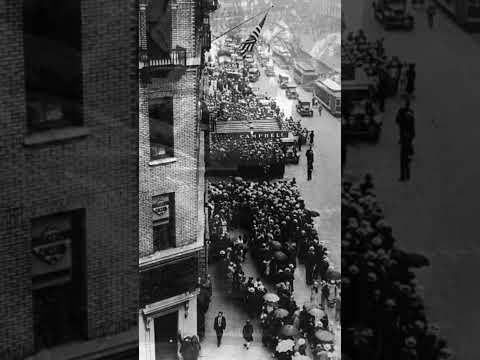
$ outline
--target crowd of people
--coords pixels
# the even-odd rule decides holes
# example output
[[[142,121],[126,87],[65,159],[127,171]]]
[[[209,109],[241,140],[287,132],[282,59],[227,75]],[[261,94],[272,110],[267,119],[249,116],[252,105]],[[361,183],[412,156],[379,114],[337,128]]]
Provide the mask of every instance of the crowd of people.
[[[368,174],[358,185],[348,181],[343,181],[342,196],[342,289],[344,296],[342,315],[342,327],[345,332],[342,337],[342,358],[347,359],[367,359],[378,358],[396,360],[430,360],[451,359],[452,354],[445,340],[439,335],[437,326],[428,323],[422,298],[419,294],[419,289],[413,268],[428,265],[428,259],[419,254],[409,254],[399,249],[393,236],[391,227],[386,220],[375,196],[373,180]]]
[[[258,139],[225,137],[211,142],[208,163],[212,166],[218,168],[229,166],[237,169],[238,175],[247,178],[258,178],[267,179],[283,177],[285,169],[285,155],[282,149],[280,139]]]
[[[287,132],[294,137],[299,148],[308,142],[310,133],[306,128],[302,127],[301,122],[285,116],[276,102],[270,97],[254,93],[247,77],[248,66],[244,66],[241,58],[234,58],[227,62],[213,66],[209,76],[209,83],[211,91],[205,96],[205,101],[213,118],[211,131],[216,132],[220,126],[228,126],[228,124],[239,124],[245,127],[245,133],[255,128],[255,122],[270,122],[273,131],[282,130]],[[213,137],[209,143],[207,167],[212,171],[236,168],[239,176],[250,178],[270,179],[283,176],[286,155],[289,149],[285,149],[279,140],[249,139],[238,139]],[[296,164],[296,153],[291,160]],[[296,152],[296,148],[290,148]]]
[[[307,209],[294,180],[271,182],[251,182],[236,178],[232,181],[223,181],[209,185],[208,194],[210,213],[211,244],[222,244],[214,249],[219,253],[222,265],[222,273],[226,274],[227,288],[232,298],[243,304],[247,313],[251,319],[260,318],[263,331],[262,338],[263,344],[276,352],[279,359],[289,359],[295,358],[295,346],[278,352],[277,348],[285,339],[309,341],[316,353],[334,352],[333,335],[325,341],[318,339],[317,333],[332,334],[335,320],[338,321],[340,316],[340,273],[334,270],[330,262],[324,241],[320,241],[313,222],[315,213]],[[299,263],[305,264],[307,285],[312,285],[311,301],[302,308],[294,301],[294,280],[297,267],[297,258]],[[245,274],[242,265],[246,258],[249,251],[261,273],[261,278],[254,279]],[[233,228],[242,228],[246,233],[235,238],[228,236]],[[267,284],[271,284],[275,290],[275,294],[267,293]],[[327,310],[335,314],[332,323],[327,316]],[[273,296],[275,301],[267,301],[268,296]]]
[[[365,72],[366,76],[374,81],[375,87],[373,97],[376,101],[381,112],[385,111],[385,101],[388,97],[403,94],[412,96],[415,90],[416,70],[415,63],[402,62],[397,56],[387,56],[383,38],[371,43],[368,39],[362,29],[355,34],[350,32],[346,37],[346,40],[342,42],[342,63],[347,63],[353,65],[354,69],[360,69]]]

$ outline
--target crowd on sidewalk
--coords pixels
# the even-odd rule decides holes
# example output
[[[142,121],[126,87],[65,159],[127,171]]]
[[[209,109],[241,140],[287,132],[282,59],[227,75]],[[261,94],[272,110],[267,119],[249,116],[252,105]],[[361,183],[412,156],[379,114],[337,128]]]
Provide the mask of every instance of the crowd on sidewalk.
[[[342,284],[343,295],[342,326],[345,332],[343,336],[342,349],[344,359],[369,359],[378,358],[396,360],[430,360],[451,359],[452,354],[445,340],[439,335],[437,326],[428,323],[422,298],[419,293],[419,288],[413,269],[428,265],[428,259],[419,254],[407,253],[401,250],[396,243],[391,227],[386,221],[376,198],[372,177],[368,174],[363,181],[355,185],[348,181],[343,181],[342,198]]]
[[[274,352],[279,359],[295,359],[295,341],[305,341],[312,345],[312,351],[319,356],[327,352],[331,354],[335,351],[333,328],[340,317],[340,275],[330,264],[324,242],[320,241],[313,224],[315,213],[307,209],[294,180],[262,183],[233,179],[233,181],[223,181],[209,185],[210,228],[212,244],[222,244],[218,249],[228,290],[232,298],[242,304],[251,319],[260,318],[262,326],[262,342]],[[311,297],[302,308],[294,300],[294,280],[298,257],[299,262],[305,264],[308,285],[312,285]],[[245,274],[242,265],[246,257],[249,251],[263,277],[255,279]],[[242,228],[246,232],[234,239],[228,237],[231,228]],[[267,288],[263,281],[273,285],[276,294],[267,293]],[[337,314],[331,323],[327,315],[327,309]],[[285,345],[285,340],[292,340],[292,348]]]
[[[312,132],[302,126],[300,121],[284,115],[275,101],[269,97],[254,93],[248,79],[248,70],[250,66],[240,58],[235,57],[229,62],[209,66],[209,84],[210,92],[205,96],[205,101],[213,118],[213,130],[217,131],[217,126],[232,124],[243,126],[246,132],[254,132],[256,122],[261,122],[265,128],[269,123],[271,128],[262,131],[274,131],[283,130],[295,139],[296,146],[286,145],[282,143],[280,138],[255,138],[242,139],[234,136],[226,137],[212,137],[207,154],[207,165],[213,171],[237,168],[237,175],[247,178],[254,178],[267,179],[283,177],[285,163],[290,158],[294,160],[298,159],[296,149],[307,143]]]

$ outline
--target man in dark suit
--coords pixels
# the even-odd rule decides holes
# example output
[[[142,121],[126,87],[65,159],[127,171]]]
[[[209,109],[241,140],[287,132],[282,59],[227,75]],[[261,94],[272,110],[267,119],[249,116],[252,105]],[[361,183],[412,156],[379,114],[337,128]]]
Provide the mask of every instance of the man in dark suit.
[[[223,333],[226,327],[226,320],[224,316],[223,317],[223,312],[219,312],[217,317],[215,318],[214,323],[214,329],[216,333],[217,337],[217,346],[218,348],[221,344]]]
[[[399,109],[397,114],[396,121],[399,128],[400,157],[400,177],[399,181],[408,181],[410,178],[410,164],[413,153],[413,140],[415,137],[415,118],[413,110],[411,109],[409,100],[407,99],[405,106]]]
[[[311,180],[311,177],[313,169],[314,154],[312,148],[311,144],[310,147],[307,151],[306,153],[307,161],[307,180]]]

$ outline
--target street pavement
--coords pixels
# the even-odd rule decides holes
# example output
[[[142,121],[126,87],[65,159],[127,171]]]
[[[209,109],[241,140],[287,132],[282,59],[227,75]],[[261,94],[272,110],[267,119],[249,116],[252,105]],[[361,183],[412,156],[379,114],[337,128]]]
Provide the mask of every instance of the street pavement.
[[[416,116],[416,126],[415,153],[412,165],[412,180],[408,183],[398,182],[399,172],[399,156],[398,133],[394,121],[396,112],[402,103],[399,98],[388,101],[381,141],[375,146],[362,145],[348,149],[347,172],[359,177],[368,172],[373,175],[379,200],[392,227],[399,245],[408,251],[422,252],[430,258],[431,266],[418,272],[419,282],[423,289],[427,314],[430,321],[440,326],[440,332],[447,340],[460,360],[478,360],[477,335],[480,331],[480,292],[475,288],[480,261],[480,250],[477,239],[480,205],[475,196],[480,179],[480,170],[473,158],[477,152],[480,135],[480,123],[475,115],[478,111],[478,96],[476,91],[480,78],[480,43],[458,27],[439,10],[434,29],[427,28],[425,12],[415,11],[416,27],[413,33],[403,32],[385,32],[375,21],[370,10],[357,13],[363,15],[363,29],[372,40],[384,37],[388,55],[397,55],[402,60],[417,63],[417,88],[413,105]],[[359,2],[364,6],[367,10],[371,4],[367,1]]]
[[[326,241],[330,252],[329,256],[336,269],[340,269],[340,173],[341,167],[340,160],[341,122],[324,109],[319,117],[318,108],[314,107],[314,117],[301,117],[296,111],[296,101],[288,99],[285,94],[285,90],[280,89],[277,83],[278,76],[267,78],[262,71],[261,79],[253,85],[258,88],[259,92],[274,98],[286,116],[291,116],[295,119],[301,119],[302,126],[314,131],[314,168],[311,181],[307,181],[307,163],[305,153],[309,146],[303,146],[299,164],[290,164],[286,166],[285,177],[290,178],[295,177],[299,188],[308,208],[319,212],[321,216],[315,219],[320,239]],[[310,100],[312,99],[312,94],[305,91],[301,88],[297,88],[300,98]],[[276,75],[281,70],[275,68]],[[293,78],[292,73],[289,78]]]
[[[302,125],[315,132],[314,147],[314,170],[312,180],[307,182],[306,161],[305,153],[308,147],[303,145],[300,163],[287,165],[285,173],[285,179],[295,177],[300,190],[308,208],[318,211],[321,215],[316,218],[316,225],[320,235],[320,239],[325,241],[330,252],[329,256],[335,268],[340,270],[340,136],[341,127],[339,120],[324,110],[321,117],[315,107],[313,118],[302,118]],[[202,345],[201,358],[211,360],[242,360],[246,357],[253,360],[260,359],[268,359],[272,355],[261,343],[261,330],[258,325],[258,321],[254,321],[254,342],[249,350],[243,349],[242,329],[246,319],[248,318],[243,306],[239,301],[232,301],[222,280],[225,274],[220,274],[217,265],[213,264],[209,269],[213,282],[213,292],[212,301],[206,316],[206,333]],[[284,113],[297,119],[299,116],[295,110],[296,101],[287,99],[283,90],[279,88],[275,77],[270,78],[266,77],[263,71],[260,80],[254,84],[254,91],[274,97]],[[311,289],[306,285],[305,276],[305,268],[300,264],[295,272],[294,294],[297,304],[301,306],[310,299]],[[223,311],[227,319],[227,327],[221,347],[217,348],[216,337],[213,327],[213,321],[219,310]],[[246,276],[258,277],[259,273],[249,257],[243,265]],[[340,354],[340,344],[341,340],[340,327],[335,330],[337,350]],[[312,94],[299,89],[300,95],[311,100]],[[332,322],[335,314],[329,313]]]

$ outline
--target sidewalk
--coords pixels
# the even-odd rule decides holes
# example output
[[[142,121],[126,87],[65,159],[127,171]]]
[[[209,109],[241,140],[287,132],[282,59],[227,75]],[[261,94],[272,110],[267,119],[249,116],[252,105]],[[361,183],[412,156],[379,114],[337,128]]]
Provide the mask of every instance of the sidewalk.
[[[457,355],[458,359],[477,360],[476,334],[480,331],[480,322],[471,320],[480,318],[479,297],[473,289],[480,260],[480,251],[476,235],[480,204],[472,198],[472,190],[478,188],[480,169],[472,162],[480,137],[480,124],[478,120],[478,95],[471,89],[476,89],[480,80],[480,69],[477,62],[480,57],[480,46],[471,36],[464,32],[439,10],[434,29],[427,28],[425,12],[415,10],[416,26],[413,33],[397,32],[384,32],[373,18],[373,14],[366,12],[363,28],[371,39],[384,37],[387,53],[417,64],[417,87],[413,107],[416,114],[416,126],[415,153],[412,165],[412,180],[408,183],[398,183],[399,165],[398,132],[394,121],[396,112],[402,103],[398,98],[387,102],[383,133],[380,142],[374,146],[362,146],[358,149],[348,148],[347,171],[359,177],[369,171],[373,176],[379,201],[383,206],[388,220],[399,243],[408,251],[421,252],[430,258],[431,266],[418,272],[419,282],[424,288],[426,310],[429,321],[439,325],[441,334],[445,337]]]

